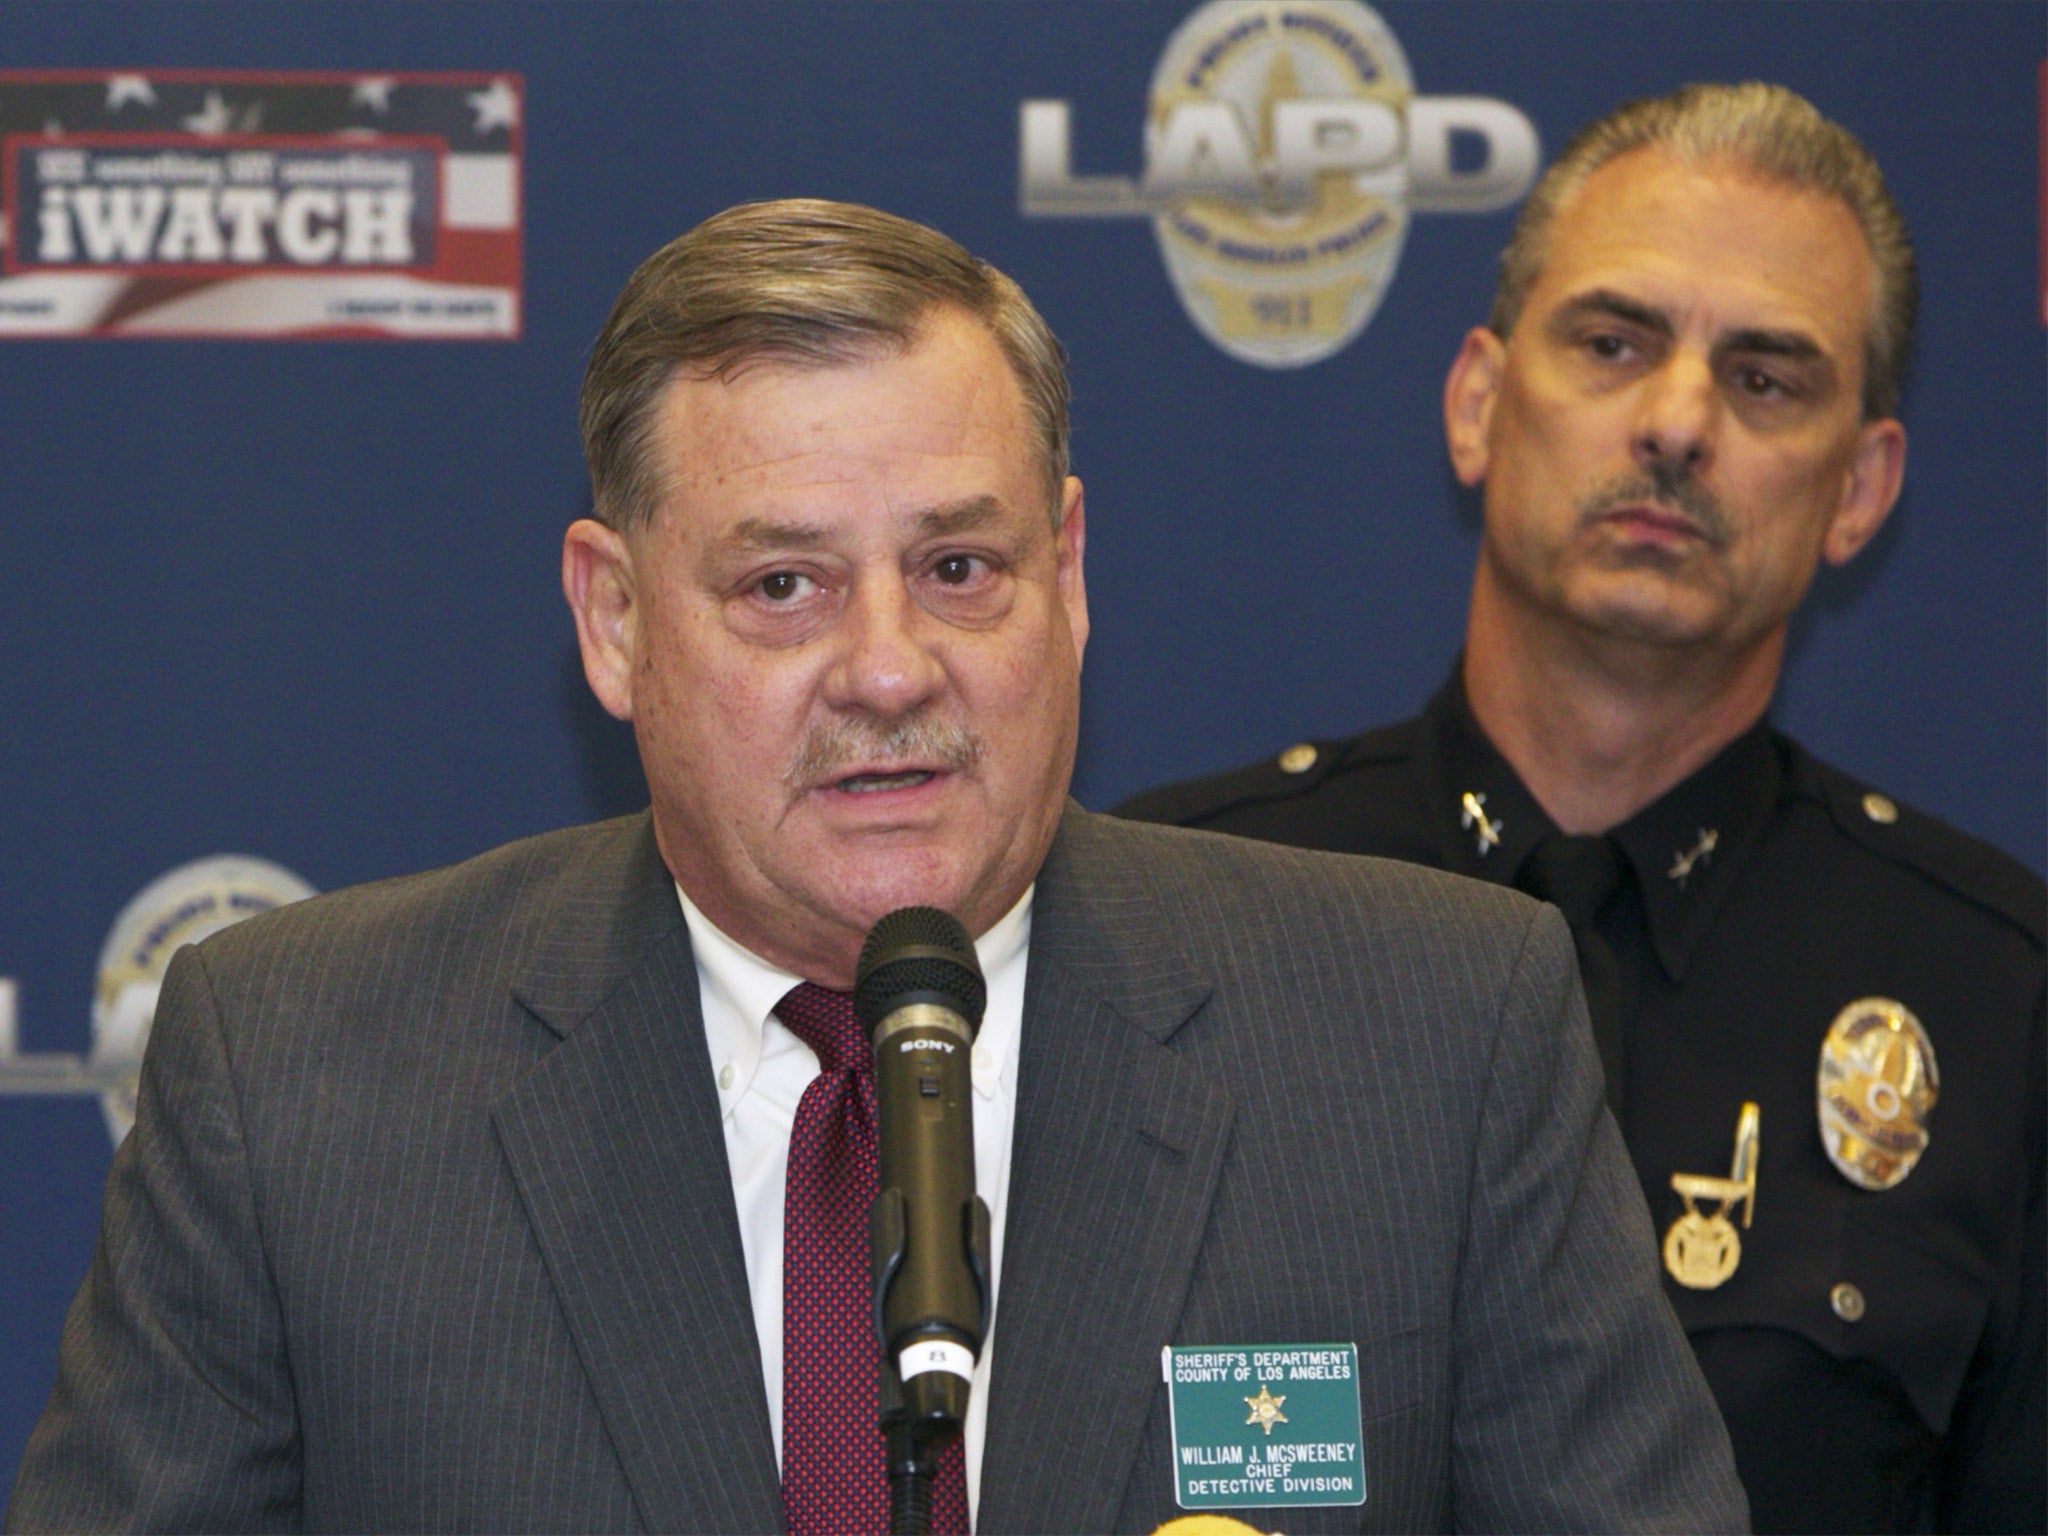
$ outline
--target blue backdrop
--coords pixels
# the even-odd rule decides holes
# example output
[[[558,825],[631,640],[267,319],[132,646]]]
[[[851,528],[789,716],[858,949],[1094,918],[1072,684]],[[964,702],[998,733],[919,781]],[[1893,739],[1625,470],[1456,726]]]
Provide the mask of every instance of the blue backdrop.
[[[1477,517],[1443,465],[1437,394],[1463,329],[1483,316],[1510,213],[1416,214],[1384,305],[1358,340],[1318,365],[1276,372],[1227,357],[1188,321],[1144,220],[1025,218],[1018,205],[1018,105],[1029,97],[1071,102],[1076,171],[1134,174],[1154,63],[1191,4],[81,5],[13,2],[0,12],[0,68],[442,70],[523,75],[524,327],[518,340],[445,342],[0,340],[0,976],[13,980],[21,1053],[86,1053],[99,950],[118,911],[155,876],[196,857],[234,851],[277,861],[324,889],[458,859],[510,838],[643,804],[630,738],[586,697],[556,576],[560,529],[588,507],[573,418],[582,358],[623,278],[653,247],[730,202],[796,193],[866,201],[939,226],[1019,279],[1073,353],[1077,466],[1088,485],[1092,614],[1077,796],[1098,808],[1142,787],[1411,712],[1445,673],[1460,633]],[[1918,239],[1925,291],[1905,500],[1874,548],[1822,583],[1799,623],[1778,717],[1819,753],[2043,867],[2046,420],[2037,237],[2039,4],[1378,4],[1424,94],[1498,97],[1534,122],[1547,159],[1574,127],[1623,99],[1694,80],[1765,77],[1791,84],[1862,136],[1884,165]],[[0,1487],[49,1388],[62,1310],[87,1264],[111,1142],[93,1097],[0,1095]]]

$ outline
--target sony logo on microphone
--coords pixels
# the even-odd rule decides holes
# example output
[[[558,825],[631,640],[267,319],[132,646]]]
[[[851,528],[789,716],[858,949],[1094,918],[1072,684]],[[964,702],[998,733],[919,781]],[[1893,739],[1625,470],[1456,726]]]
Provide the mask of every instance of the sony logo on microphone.
[[[938,1050],[948,1053],[954,1052],[956,1048],[952,1043],[938,1040],[922,1039],[905,1040],[898,1048],[902,1053],[921,1049]]]

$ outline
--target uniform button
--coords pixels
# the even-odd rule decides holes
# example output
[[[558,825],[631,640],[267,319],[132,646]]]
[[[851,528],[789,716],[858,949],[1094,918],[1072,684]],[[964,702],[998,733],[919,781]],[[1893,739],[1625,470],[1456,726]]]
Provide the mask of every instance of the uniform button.
[[[1279,755],[1278,766],[1284,773],[1297,774],[1305,772],[1316,763],[1318,756],[1317,747],[1308,743],[1299,743],[1287,749]]]
[[[1864,1316],[1866,1307],[1864,1295],[1856,1285],[1848,1282],[1835,1284],[1830,1293],[1831,1310],[1844,1322],[1855,1323]]]
[[[1863,797],[1862,806],[1869,819],[1877,824],[1888,825],[1896,822],[1898,818],[1898,809],[1894,801],[1880,793],[1870,792]]]
[[[730,1090],[735,1077],[735,1069],[729,1061],[721,1067],[718,1076],[718,1085],[721,1090]]]
[[[993,1071],[995,1067],[994,1055],[985,1047],[978,1046],[973,1049],[971,1057],[971,1068],[973,1072],[984,1075]]]

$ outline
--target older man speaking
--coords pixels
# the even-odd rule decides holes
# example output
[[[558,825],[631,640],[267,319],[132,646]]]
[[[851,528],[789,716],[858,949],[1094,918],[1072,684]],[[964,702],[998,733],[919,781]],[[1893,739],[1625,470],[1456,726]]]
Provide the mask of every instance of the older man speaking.
[[[989,990],[972,1064],[974,1184],[989,1209],[994,1327],[974,1372],[962,1453],[942,1459],[930,1513],[935,1530],[1149,1530],[1182,1508],[1230,1507],[1267,1529],[1734,1529],[1745,1519],[1722,1428],[1656,1283],[1645,1211],[1601,1096],[1564,923],[1526,898],[1426,871],[1096,819],[1068,802],[1087,620],[1082,487],[1069,474],[1063,353],[1016,286],[935,232],[865,208],[795,201],[731,209],[658,252],[630,281],[592,355],[582,409],[596,515],[568,529],[563,576],[592,688],[638,734],[652,812],[521,842],[455,868],[308,901],[181,953],[168,975],[132,1134],[111,1173],[102,1238],[8,1514],[14,1528],[878,1530],[887,1514],[865,1231],[876,1179],[873,1065],[846,995],[869,928],[908,903],[944,908],[966,925]]]

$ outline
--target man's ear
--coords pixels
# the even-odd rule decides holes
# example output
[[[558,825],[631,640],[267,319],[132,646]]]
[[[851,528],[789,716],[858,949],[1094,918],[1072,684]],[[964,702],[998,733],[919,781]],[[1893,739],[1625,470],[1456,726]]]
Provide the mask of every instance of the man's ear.
[[[1478,485],[1484,478],[1488,467],[1490,422],[1505,362],[1505,346],[1491,330],[1481,327],[1468,332],[1447,377],[1444,393],[1444,414],[1447,445],[1452,466],[1459,482],[1469,488]]]
[[[1839,504],[1827,530],[1822,548],[1823,557],[1832,565],[1841,565],[1858,553],[1880,530],[1896,502],[1902,484],[1906,450],[1905,428],[1899,421],[1888,418],[1865,423],[1860,429]]]
[[[1082,483],[1077,477],[1067,476],[1062,487],[1062,524],[1056,539],[1057,579],[1060,598],[1067,611],[1069,625],[1078,657],[1084,651],[1089,632],[1089,620],[1084,580],[1085,531],[1085,507]]]
[[[562,585],[574,618],[586,679],[601,705],[614,717],[629,721],[633,714],[633,684],[639,640],[640,613],[631,551],[621,534],[594,519],[578,519],[565,532],[562,560]]]

